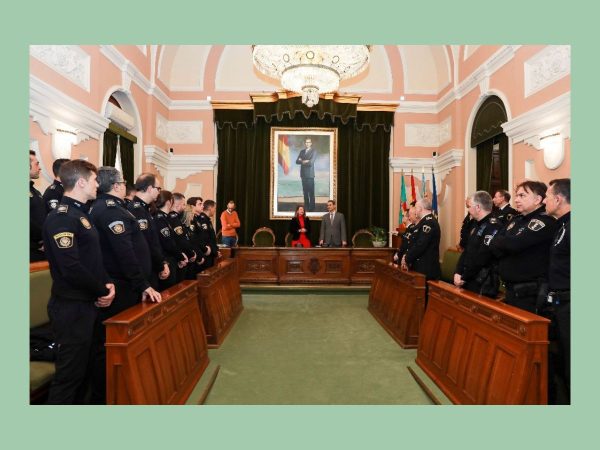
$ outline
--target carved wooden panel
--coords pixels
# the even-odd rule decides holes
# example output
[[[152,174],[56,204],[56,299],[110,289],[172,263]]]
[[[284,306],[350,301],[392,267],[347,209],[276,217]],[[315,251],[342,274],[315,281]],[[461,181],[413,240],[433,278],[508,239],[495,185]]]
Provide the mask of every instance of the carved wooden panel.
[[[205,335],[201,316],[197,301],[197,283],[193,281],[184,281],[163,292],[163,302],[154,304],[140,304],[120,313],[106,321],[107,379],[107,404],[184,404],[209,362]]]
[[[429,295],[428,306],[423,319],[417,357],[418,364],[454,403],[468,404],[547,404],[547,334],[548,320],[527,312],[457,288],[444,282],[429,282]]]

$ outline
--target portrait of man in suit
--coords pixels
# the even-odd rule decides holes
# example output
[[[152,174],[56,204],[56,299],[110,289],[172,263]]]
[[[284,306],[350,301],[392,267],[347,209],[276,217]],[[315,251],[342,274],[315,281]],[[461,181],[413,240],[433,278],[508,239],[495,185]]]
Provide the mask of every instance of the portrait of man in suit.
[[[319,241],[319,245],[329,247],[347,247],[346,226],[343,214],[336,211],[336,204],[335,200],[330,199],[327,203],[328,212],[322,216]]]
[[[315,171],[314,169],[317,152],[312,147],[312,138],[305,138],[305,147],[300,152],[295,163],[300,165],[300,174],[302,185],[304,200],[304,204],[308,212],[315,210],[315,183],[314,185]]]

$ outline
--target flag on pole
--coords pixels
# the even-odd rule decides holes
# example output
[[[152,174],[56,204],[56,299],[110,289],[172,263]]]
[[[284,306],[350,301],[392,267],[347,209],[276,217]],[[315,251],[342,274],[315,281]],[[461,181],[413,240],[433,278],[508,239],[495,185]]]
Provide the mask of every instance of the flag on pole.
[[[416,194],[415,181],[413,173],[413,171],[411,168],[411,194],[412,198],[411,202],[416,202],[417,198]]]
[[[426,184],[424,172],[424,167],[422,170],[421,189],[421,198],[424,198],[426,193]]]
[[[403,224],[402,223],[403,212],[407,209],[406,200],[407,202],[406,194],[406,190],[404,178],[404,174],[402,171],[401,176],[401,190],[400,201],[401,199],[400,205],[399,220],[399,224]]]
[[[278,161],[286,175],[288,174],[290,167],[290,161],[288,139],[288,135],[279,135],[278,157]]]
[[[437,193],[436,186],[436,184],[434,170],[432,166],[432,208],[434,212],[436,219],[438,216]]]
[[[122,165],[121,155],[120,146],[120,137],[121,136],[117,135],[117,141],[116,152],[115,165],[114,167],[122,174],[123,174]]]

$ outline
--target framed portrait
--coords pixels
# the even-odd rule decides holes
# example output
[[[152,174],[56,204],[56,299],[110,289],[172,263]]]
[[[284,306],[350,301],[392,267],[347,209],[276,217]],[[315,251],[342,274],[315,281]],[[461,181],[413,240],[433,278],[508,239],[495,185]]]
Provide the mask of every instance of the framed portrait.
[[[320,218],[327,210],[326,206],[329,199],[337,200],[336,196],[337,178],[337,128],[293,128],[271,127],[271,174],[270,219],[288,219],[294,216],[296,208],[300,205],[304,206],[306,215],[312,218]]]

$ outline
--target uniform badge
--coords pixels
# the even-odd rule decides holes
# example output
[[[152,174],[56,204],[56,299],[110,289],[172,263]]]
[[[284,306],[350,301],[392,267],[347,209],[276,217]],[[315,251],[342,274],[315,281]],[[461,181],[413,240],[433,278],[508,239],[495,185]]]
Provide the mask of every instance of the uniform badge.
[[[123,222],[121,221],[114,221],[108,225],[109,229],[115,234],[121,234],[125,231],[125,227]]]
[[[85,217],[80,217],[80,221],[85,228],[87,229],[91,229],[91,225],[87,218]]]
[[[175,234],[181,235],[183,234],[183,230],[182,226],[178,226],[174,228],[174,231],[177,233]]]
[[[497,224],[498,222],[499,221],[495,218],[490,218],[489,223],[493,224]]]
[[[484,245],[489,246],[491,241],[493,237],[493,235],[486,235],[484,238]]]
[[[141,207],[141,203],[137,201],[133,203],[133,207],[136,208],[137,208]]]
[[[145,219],[139,219],[138,222],[140,230],[144,231],[144,230],[148,229],[148,221]]]
[[[53,237],[58,247],[62,249],[69,248],[73,247],[73,241],[74,233],[68,232],[60,232],[62,233],[55,234]]]
[[[191,224],[190,225],[189,227],[191,231],[194,231],[195,229],[195,225]]]
[[[512,222],[508,225],[507,230],[513,229],[512,228],[516,225],[514,224],[516,223]]]
[[[507,221],[511,221],[513,217],[513,214],[509,213],[507,213],[506,218]]]
[[[61,205],[57,208],[57,212],[60,213],[66,213],[68,210],[68,205]]]
[[[168,227],[164,227],[166,228],[162,228],[160,231],[166,238],[170,237],[170,231]]]
[[[51,200],[50,199],[48,203],[51,209],[55,209],[58,205],[58,200],[54,199]]]
[[[106,200],[106,205],[110,207],[116,206],[116,202],[114,200],[110,199]]]
[[[207,230],[208,230],[208,228],[207,224],[202,224],[202,229]]]
[[[544,222],[543,222],[538,219],[531,219],[531,220],[526,227],[533,231],[538,231],[544,228],[545,226]]]
[[[429,233],[431,231],[431,227],[427,225],[425,225],[423,226],[423,230],[425,233]]]

